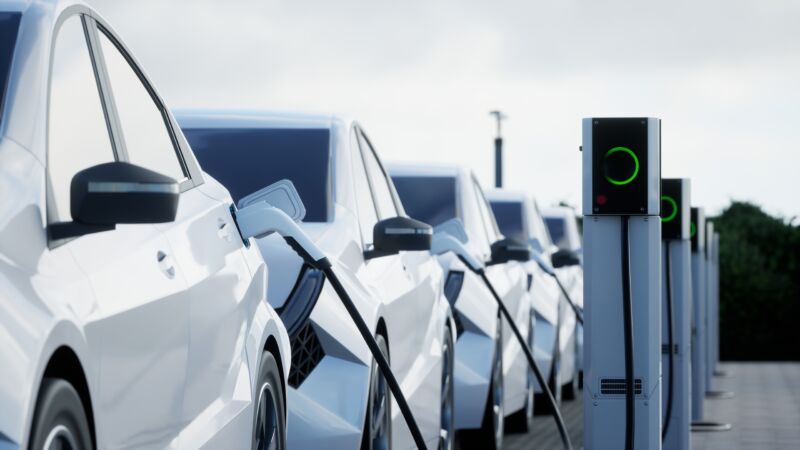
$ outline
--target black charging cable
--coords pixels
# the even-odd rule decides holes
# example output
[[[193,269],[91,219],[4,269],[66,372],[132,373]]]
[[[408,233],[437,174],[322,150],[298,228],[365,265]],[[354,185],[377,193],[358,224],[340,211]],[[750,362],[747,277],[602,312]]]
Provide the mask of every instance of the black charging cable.
[[[398,405],[412,435],[418,449],[425,450],[427,449],[421,432],[398,382],[393,374],[389,363],[381,351],[371,332],[336,275],[333,271],[330,262],[326,259],[316,262],[317,268],[323,271],[354,322],[363,339],[367,344],[381,371]]]
[[[674,333],[673,310],[673,304],[671,254],[671,241],[666,241],[665,259],[666,271],[665,283],[666,291],[668,350],[668,381],[667,385],[668,391],[664,422],[662,432],[662,444],[667,434],[671,419],[673,405],[674,389]]]
[[[332,265],[326,257],[316,260],[293,238],[289,236],[283,236],[288,245],[310,265],[322,271],[328,280],[350,316],[364,341],[367,345],[384,377],[399,407],[417,448],[421,450],[427,450],[422,434],[405,397],[387,359],[383,354],[368,326],[364,321],[346,290],[333,270]]]
[[[566,301],[570,306],[574,312],[579,323],[582,325],[584,324],[584,320],[582,311],[574,302],[565,287],[560,280],[555,272],[552,272],[545,270],[545,274],[546,273],[552,276],[555,280],[563,294]]]
[[[633,317],[631,291],[630,251],[629,234],[629,216],[622,216],[621,239],[622,280],[623,306],[624,338],[626,392],[625,415],[625,450],[633,450],[635,433],[635,400],[634,377],[633,338]]]
[[[511,315],[503,303],[499,295],[494,288],[483,269],[470,269],[474,272],[479,275],[490,291],[498,306],[521,346],[525,354],[531,369],[536,377],[539,384],[542,388],[552,408],[553,416],[555,421],[565,449],[572,450],[572,445],[562,417],[553,395],[535,361],[533,355],[529,346],[517,327]],[[459,257],[469,269],[472,267],[468,262]]]

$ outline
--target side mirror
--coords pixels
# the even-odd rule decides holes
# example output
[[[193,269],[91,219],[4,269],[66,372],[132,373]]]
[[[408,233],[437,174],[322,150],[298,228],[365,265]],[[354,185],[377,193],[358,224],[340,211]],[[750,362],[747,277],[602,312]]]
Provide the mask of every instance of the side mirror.
[[[530,248],[526,244],[510,238],[505,238],[496,242],[491,245],[491,265],[505,263],[511,261],[520,261],[522,262],[530,260]]]
[[[368,259],[395,254],[401,251],[421,251],[430,250],[433,231],[431,226],[423,222],[411,218],[398,216],[380,221],[373,228],[373,249],[365,252],[365,258]]]
[[[78,172],[71,181],[70,197],[72,222],[52,224],[48,227],[51,239],[62,239],[114,229],[116,224],[139,224],[171,222],[176,218],[179,196],[179,186],[176,180],[139,166],[123,162],[112,162],[94,166]]]
[[[578,254],[574,251],[566,249],[560,249],[551,256],[553,267],[556,268],[579,265],[581,262]]]

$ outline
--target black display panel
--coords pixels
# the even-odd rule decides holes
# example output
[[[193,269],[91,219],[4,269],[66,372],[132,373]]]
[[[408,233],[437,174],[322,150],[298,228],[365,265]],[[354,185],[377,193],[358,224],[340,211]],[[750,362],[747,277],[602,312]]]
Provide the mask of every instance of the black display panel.
[[[705,225],[704,214],[700,212],[699,208],[694,207],[691,208],[690,229],[690,234],[692,250],[693,252],[697,252],[699,248],[699,243],[704,236],[703,229],[704,231]]]
[[[648,153],[648,122],[646,118],[593,118],[592,141],[592,201],[594,214],[625,215],[637,215],[646,214],[648,203],[647,181]]]
[[[661,214],[662,236],[662,240],[681,240],[682,225],[687,218],[683,217],[683,207],[682,203],[683,193],[683,179],[662,179],[661,184]]]

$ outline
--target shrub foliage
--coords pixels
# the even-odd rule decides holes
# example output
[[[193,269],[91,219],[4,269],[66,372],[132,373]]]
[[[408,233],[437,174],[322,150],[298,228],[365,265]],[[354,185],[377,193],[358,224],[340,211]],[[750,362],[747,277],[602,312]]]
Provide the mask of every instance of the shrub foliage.
[[[770,216],[754,204],[735,201],[717,217],[711,219],[720,235],[720,357],[727,360],[800,360],[800,227],[794,226],[780,218]]]

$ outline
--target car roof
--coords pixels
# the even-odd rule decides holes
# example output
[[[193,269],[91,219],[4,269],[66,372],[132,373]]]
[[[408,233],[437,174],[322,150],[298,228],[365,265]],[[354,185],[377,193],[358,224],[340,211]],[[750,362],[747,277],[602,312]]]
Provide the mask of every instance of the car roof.
[[[182,128],[209,128],[214,127],[221,128],[294,128],[298,129],[325,128],[332,128],[335,123],[342,124],[353,121],[340,115],[319,113],[289,112],[250,110],[222,109],[174,109],[173,113]]]
[[[418,176],[441,177],[456,177],[466,174],[466,170],[456,165],[448,164],[424,163],[387,162],[385,166],[392,176]]]
[[[495,201],[516,202],[520,203],[524,202],[528,195],[522,191],[502,189],[495,188],[485,189],[485,195],[489,201]]]
[[[575,216],[575,212],[572,208],[563,206],[549,206],[541,209],[542,215],[546,217],[557,217],[562,218],[573,217]]]

